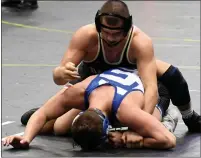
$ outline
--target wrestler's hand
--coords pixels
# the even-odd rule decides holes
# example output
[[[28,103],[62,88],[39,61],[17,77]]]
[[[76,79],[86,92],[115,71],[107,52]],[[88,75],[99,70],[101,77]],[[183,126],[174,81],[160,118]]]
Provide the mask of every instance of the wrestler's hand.
[[[125,132],[124,132],[122,136],[122,140],[126,147],[129,148],[142,148],[143,146],[143,137],[136,133],[131,131],[127,131]]]
[[[28,149],[29,147],[29,142],[26,140],[25,140],[23,136],[9,136],[5,138],[4,137],[4,141],[3,139],[2,142],[4,146],[8,146],[10,145],[17,149]]]
[[[122,136],[122,133],[117,131],[113,132],[109,132],[108,134],[109,142],[113,147],[117,148],[118,147],[122,147],[124,145],[122,139],[121,140]]]
[[[59,73],[61,77],[62,78],[65,80],[72,81],[70,80],[79,79],[80,77],[78,71],[78,69],[76,68],[74,63],[70,62],[69,62],[64,65],[66,66],[60,67],[59,66],[58,72],[59,70],[58,74]]]

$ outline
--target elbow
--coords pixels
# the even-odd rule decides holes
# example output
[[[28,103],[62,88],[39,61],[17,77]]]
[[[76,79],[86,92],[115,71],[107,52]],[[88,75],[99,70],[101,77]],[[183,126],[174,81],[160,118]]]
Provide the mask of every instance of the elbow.
[[[170,135],[161,137],[159,140],[158,140],[161,145],[162,148],[165,149],[171,149],[176,147],[176,137],[171,133]]]
[[[176,138],[172,133],[172,135],[168,140],[168,146],[167,144],[168,148],[175,148],[176,146]]]
[[[40,119],[38,120],[48,121],[48,117],[47,116],[42,108],[40,108],[40,109],[36,111],[33,115],[35,117]]]

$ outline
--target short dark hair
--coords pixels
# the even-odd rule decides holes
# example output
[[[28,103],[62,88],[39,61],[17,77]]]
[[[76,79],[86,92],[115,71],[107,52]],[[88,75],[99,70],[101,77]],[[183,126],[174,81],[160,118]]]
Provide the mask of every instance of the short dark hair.
[[[89,150],[96,149],[101,143],[101,139],[103,132],[103,121],[95,111],[91,110],[87,110],[76,119],[71,128],[72,136],[76,144],[80,146],[84,150]]]
[[[110,13],[114,14],[119,15],[125,18],[128,18],[130,15],[128,7],[123,1],[119,0],[108,0],[108,1],[104,3],[100,10],[100,13]]]

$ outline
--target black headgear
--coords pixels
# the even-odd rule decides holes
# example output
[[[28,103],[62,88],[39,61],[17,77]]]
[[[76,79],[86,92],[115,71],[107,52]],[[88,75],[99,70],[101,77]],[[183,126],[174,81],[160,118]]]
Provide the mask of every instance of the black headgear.
[[[96,28],[98,32],[101,32],[101,26],[103,26],[107,28],[107,27],[101,24],[100,17],[103,16],[108,16],[106,15],[110,16],[117,17],[123,20],[124,22],[124,27],[122,28],[113,28],[115,29],[123,29],[126,34],[130,29],[132,26],[132,18],[131,14],[128,18],[126,18],[117,14],[109,13],[100,13],[100,10],[98,10],[95,17],[95,22]],[[111,29],[112,29],[112,28],[108,28]]]

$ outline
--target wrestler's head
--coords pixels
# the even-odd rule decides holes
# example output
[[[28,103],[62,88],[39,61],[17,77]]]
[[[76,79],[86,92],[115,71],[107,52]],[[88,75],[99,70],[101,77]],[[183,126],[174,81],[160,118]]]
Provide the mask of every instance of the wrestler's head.
[[[98,32],[101,32],[101,38],[110,46],[115,46],[121,42],[126,36],[132,25],[132,18],[130,15],[127,5],[123,2],[119,0],[108,0],[101,8],[97,13],[96,16],[95,20],[96,26]]]
[[[109,126],[109,122],[108,120],[103,114],[100,110],[96,109],[89,109],[79,114],[74,120],[71,128],[72,136],[74,140],[77,145],[81,146],[82,149],[86,150],[90,150],[95,149],[106,141],[107,137],[107,131]]]

